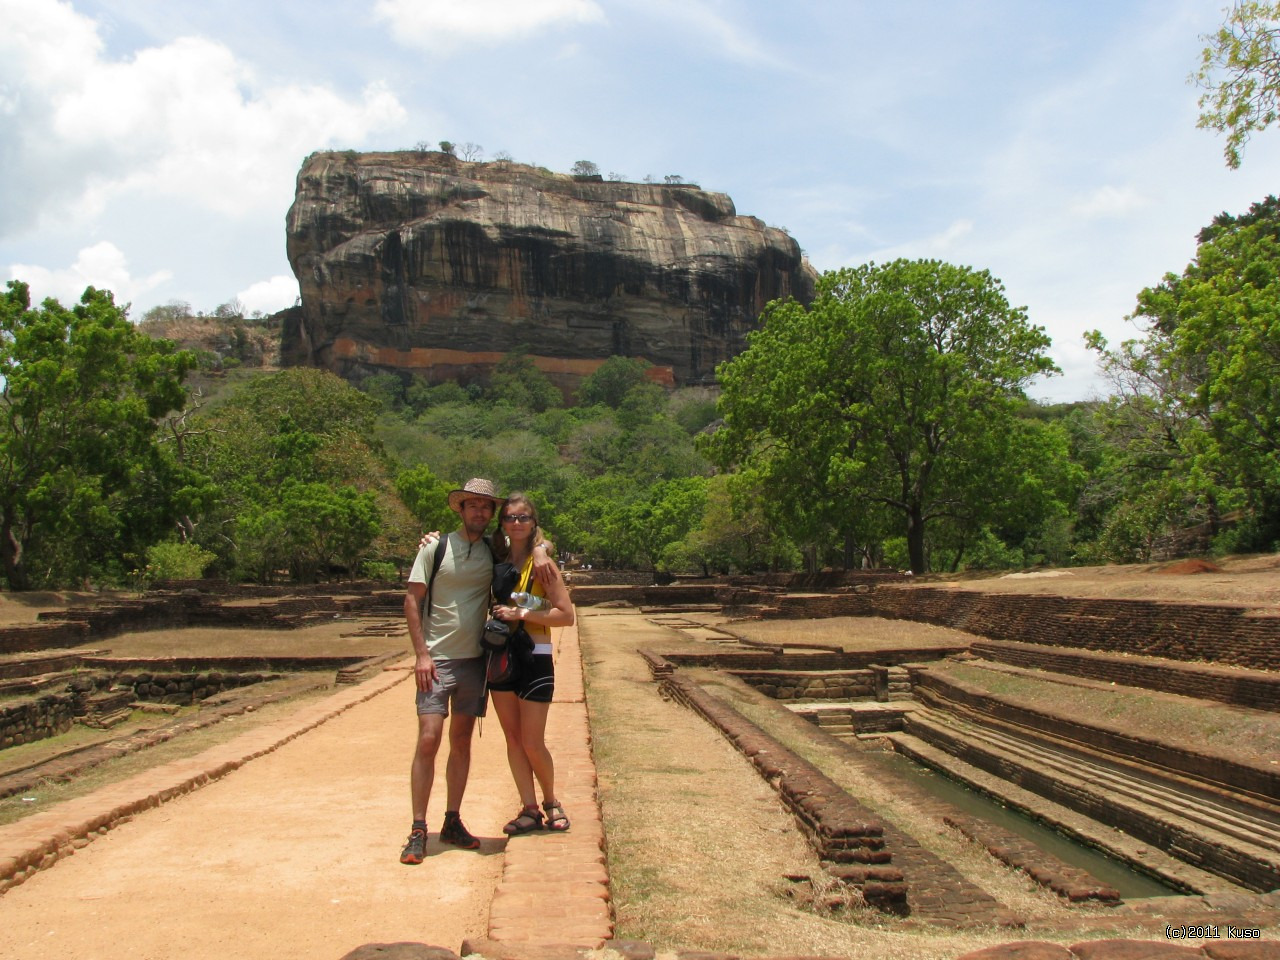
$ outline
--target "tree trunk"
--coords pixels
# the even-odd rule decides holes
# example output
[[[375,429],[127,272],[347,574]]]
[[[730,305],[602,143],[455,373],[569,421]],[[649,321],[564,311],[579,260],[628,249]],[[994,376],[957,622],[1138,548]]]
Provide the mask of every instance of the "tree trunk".
[[[909,561],[912,573],[918,575],[926,572],[925,549],[925,527],[923,518],[918,507],[912,506],[908,512],[907,517],[907,542]]]
[[[23,558],[23,545],[14,534],[12,519],[6,515],[0,525],[0,558],[9,589],[15,592],[24,591],[30,588],[28,573]]]

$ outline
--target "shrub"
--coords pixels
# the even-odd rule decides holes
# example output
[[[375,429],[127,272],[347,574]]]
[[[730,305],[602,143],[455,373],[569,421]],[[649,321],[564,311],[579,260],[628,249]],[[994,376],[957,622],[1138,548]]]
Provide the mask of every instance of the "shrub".
[[[150,546],[146,551],[148,564],[146,574],[147,580],[188,580],[201,578],[208,567],[216,558],[215,554],[189,542],[167,541]]]
[[[371,580],[386,582],[398,581],[400,576],[399,568],[393,562],[366,560],[362,565],[362,571],[365,577]]]

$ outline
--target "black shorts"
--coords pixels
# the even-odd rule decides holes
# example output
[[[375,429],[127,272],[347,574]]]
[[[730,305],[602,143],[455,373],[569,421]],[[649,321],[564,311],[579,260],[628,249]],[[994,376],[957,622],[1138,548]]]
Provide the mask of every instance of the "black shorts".
[[[552,654],[532,654],[529,659],[520,661],[514,677],[506,683],[489,685],[489,690],[515,693],[519,699],[531,702],[544,703],[552,702],[554,691],[554,667]]]

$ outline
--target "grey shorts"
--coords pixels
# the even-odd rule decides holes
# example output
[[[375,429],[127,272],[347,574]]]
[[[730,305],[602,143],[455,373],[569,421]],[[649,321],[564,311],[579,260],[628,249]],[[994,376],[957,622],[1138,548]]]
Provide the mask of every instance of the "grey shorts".
[[[486,657],[440,660],[435,661],[438,678],[429,692],[416,691],[416,705],[418,715],[431,714],[449,716],[451,701],[457,713],[474,717],[484,717],[487,705],[486,686]]]

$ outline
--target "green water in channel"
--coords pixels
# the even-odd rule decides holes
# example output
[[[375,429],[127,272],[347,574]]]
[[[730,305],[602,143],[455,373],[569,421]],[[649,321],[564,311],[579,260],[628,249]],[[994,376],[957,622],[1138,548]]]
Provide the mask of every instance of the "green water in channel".
[[[1114,888],[1125,900],[1176,895],[1180,892],[1100,851],[1071,839],[1055,830],[901,754],[887,751],[859,752],[859,757],[882,765],[891,773],[919,784],[924,790],[964,812],[1017,834],[1065,863],[1086,871],[1098,880]]]

